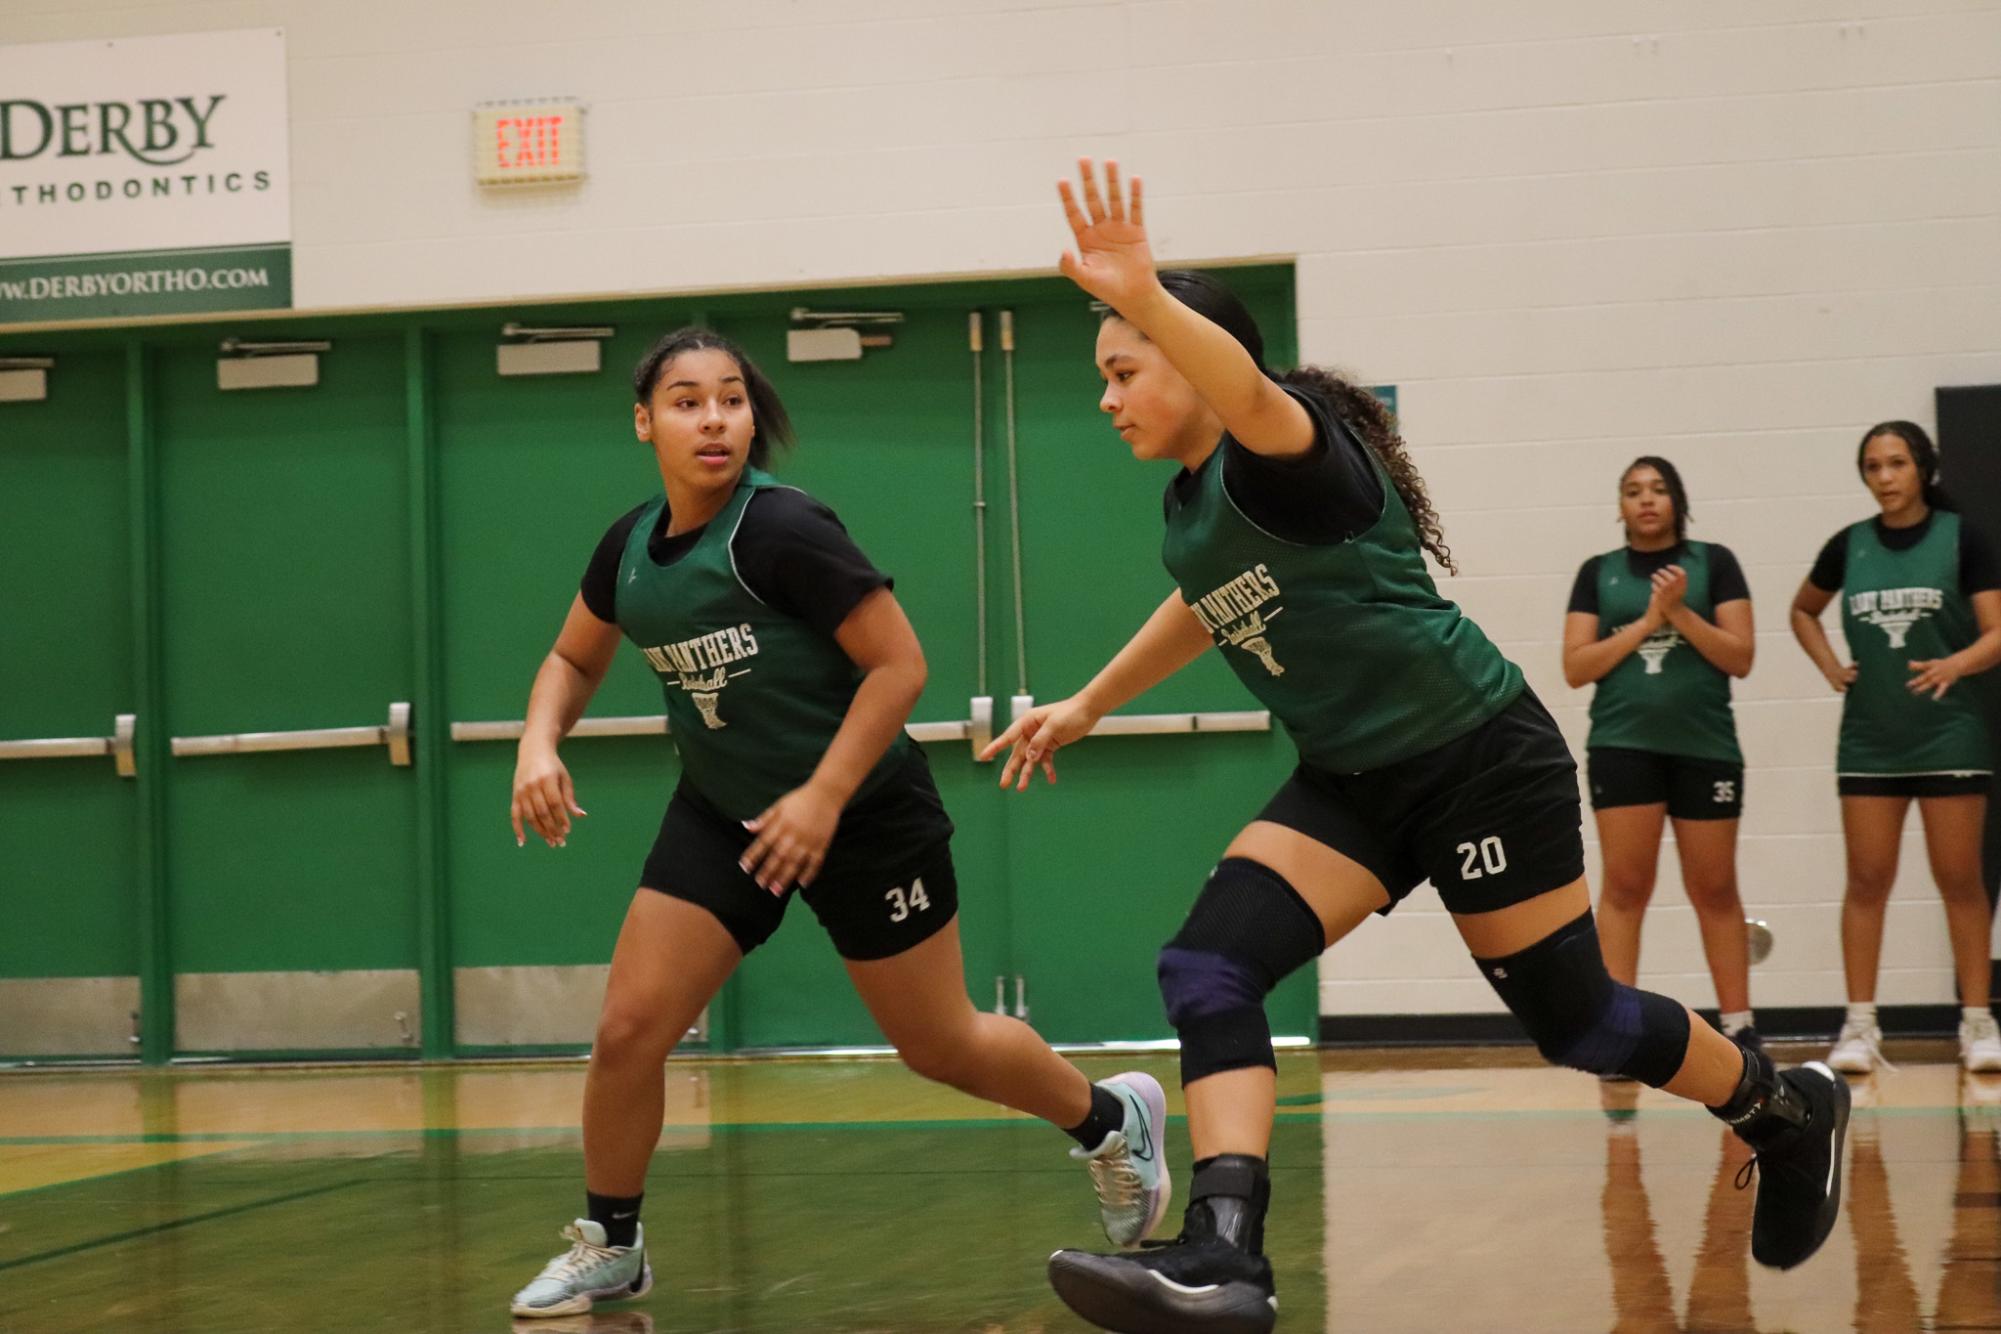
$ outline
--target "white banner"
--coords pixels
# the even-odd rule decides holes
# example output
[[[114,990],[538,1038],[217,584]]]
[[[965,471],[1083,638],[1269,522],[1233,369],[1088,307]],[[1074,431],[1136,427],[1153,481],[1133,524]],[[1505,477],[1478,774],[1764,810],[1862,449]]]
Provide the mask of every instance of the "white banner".
[[[285,40],[282,30],[261,29],[0,47],[0,276],[49,278],[42,289],[79,293],[87,281],[109,289],[113,273],[140,257],[175,253],[193,264],[205,252],[281,255],[285,280],[225,289],[218,260],[201,269],[205,291],[239,290],[224,307],[289,305],[290,179]],[[22,261],[115,256],[120,263],[81,274]],[[47,315],[147,313],[147,302],[136,300],[105,309],[49,308]],[[29,314],[0,294],[0,320]]]

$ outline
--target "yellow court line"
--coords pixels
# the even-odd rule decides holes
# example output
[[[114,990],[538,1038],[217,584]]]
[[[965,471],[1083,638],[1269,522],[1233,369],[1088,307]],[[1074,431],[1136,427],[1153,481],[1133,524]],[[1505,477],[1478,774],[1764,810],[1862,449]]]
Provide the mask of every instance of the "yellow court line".
[[[123,1172],[204,1157],[249,1147],[254,1141],[237,1142],[207,1141],[198,1143],[158,1143],[90,1145],[22,1145],[0,1146],[0,1195],[49,1186],[69,1184]]]

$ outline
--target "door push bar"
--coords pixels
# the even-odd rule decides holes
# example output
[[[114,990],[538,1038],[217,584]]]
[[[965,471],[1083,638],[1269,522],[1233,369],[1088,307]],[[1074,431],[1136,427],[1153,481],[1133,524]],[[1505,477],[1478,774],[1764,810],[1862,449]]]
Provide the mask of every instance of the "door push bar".
[[[669,731],[666,715],[612,716],[580,719],[568,735],[579,737],[662,735]],[[525,731],[525,722],[518,720],[455,722],[450,725],[450,739],[461,742],[506,741],[519,740]]]
[[[411,706],[407,701],[390,704],[387,725],[180,737],[171,738],[171,752],[178,757],[374,746],[387,746],[392,764],[402,768],[411,765],[410,728]]]
[[[1271,732],[1271,714],[1265,710],[1244,710],[1177,713],[1110,715],[1101,718],[1088,736],[1121,736],[1259,732]],[[1034,697],[1025,694],[1010,697],[1010,719],[1017,721],[1035,706]]]
[[[993,700],[982,697],[972,699],[968,721],[921,722],[907,725],[906,730],[913,739],[920,742],[970,741],[975,755],[991,740]],[[583,718],[570,731],[572,737],[659,735],[669,732],[666,715]],[[450,725],[450,737],[457,742],[515,741],[525,733],[525,722],[520,720],[455,722]]]
[[[0,741],[0,760],[25,760],[108,756],[114,759],[117,775],[134,779],[137,774],[134,746],[136,723],[136,714],[120,714],[115,717],[114,734],[108,737],[48,738]]]

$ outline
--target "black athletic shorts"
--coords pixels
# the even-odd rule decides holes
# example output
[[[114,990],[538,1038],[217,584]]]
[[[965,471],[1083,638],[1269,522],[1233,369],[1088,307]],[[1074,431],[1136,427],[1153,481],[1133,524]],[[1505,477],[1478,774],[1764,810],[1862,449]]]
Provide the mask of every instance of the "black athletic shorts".
[[[1839,796],[1872,796],[1916,798],[1989,795],[1994,789],[1993,775],[1980,773],[1941,773],[1904,775],[1837,775]]]
[[[746,955],[776,931],[795,892],[804,898],[845,960],[866,961],[896,956],[927,939],[955,919],[959,894],[949,844],[952,829],[921,751],[916,746],[903,770],[845,810],[820,872],[810,887],[774,894],[758,885],[737,863],[755,837],[684,781],[674,792],[641,875],[640,885],[708,909],[724,926]]]
[[[1418,756],[1363,773],[1341,774],[1302,763],[1257,817],[1292,828],[1358,862],[1376,876],[1392,898],[1386,913],[1428,878],[1451,913],[1478,913],[1503,908],[1580,879],[1585,870],[1576,764],[1557,726],[1535,695],[1526,689],[1499,714],[1463,736]]]
[[[1587,771],[1592,805],[1595,810],[1666,803],[1668,815],[1675,819],[1692,821],[1740,819],[1744,792],[1744,770],[1741,764],[1618,747],[1595,747],[1587,750]]]

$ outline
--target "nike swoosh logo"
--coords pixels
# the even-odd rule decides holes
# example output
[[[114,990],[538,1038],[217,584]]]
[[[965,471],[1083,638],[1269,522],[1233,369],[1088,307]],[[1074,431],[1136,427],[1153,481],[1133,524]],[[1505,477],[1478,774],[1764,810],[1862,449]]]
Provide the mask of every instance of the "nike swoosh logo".
[[[1831,1154],[1829,1166],[1823,1189],[1823,1198],[1831,1194],[1833,1177],[1840,1164],[1839,1152]],[[1836,1078],[1831,1069],[1820,1062],[1807,1062],[1807,1068],[1812,1068],[1825,1077],[1832,1084]]]
[[[1137,1098],[1133,1096],[1132,1100],[1141,1133],[1141,1144],[1134,1152],[1134,1156],[1142,1161],[1153,1162],[1154,1150],[1149,1126],[1144,1107]]]

